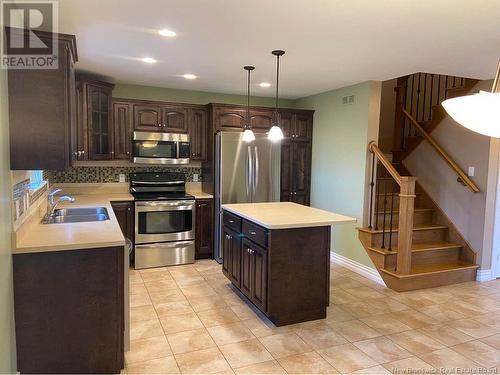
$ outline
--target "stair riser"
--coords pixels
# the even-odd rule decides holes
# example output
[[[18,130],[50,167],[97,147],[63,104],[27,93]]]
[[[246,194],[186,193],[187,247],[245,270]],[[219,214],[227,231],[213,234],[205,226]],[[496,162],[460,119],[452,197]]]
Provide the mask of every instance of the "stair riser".
[[[451,261],[458,261],[460,257],[461,248],[450,248],[452,249],[440,250],[432,250],[416,252],[412,252],[412,265],[420,266],[421,265],[426,265],[442,263],[448,263]],[[397,261],[397,252],[393,255],[384,256],[386,257],[383,269],[384,268],[390,268],[394,267]]]
[[[434,229],[413,231],[413,243],[432,242],[446,241],[448,228],[443,228],[441,229]],[[381,247],[382,243],[382,233],[379,233],[371,235],[371,246],[377,247]],[[396,246],[398,242],[398,232],[392,232],[392,245]],[[389,232],[386,232],[385,237],[385,247],[388,248],[389,242]]]
[[[433,222],[433,211],[416,211],[414,214],[414,224],[424,224]],[[375,229],[381,229],[383,224],[384,217],[384,213],[378,213],[376,218],[378,226],[379,227]],[[397,226],[399,219],[399,214],[395,213],[393,216],[393,226]],[[386,229],[390,224],[390,213],[386,213],[385,217]]]

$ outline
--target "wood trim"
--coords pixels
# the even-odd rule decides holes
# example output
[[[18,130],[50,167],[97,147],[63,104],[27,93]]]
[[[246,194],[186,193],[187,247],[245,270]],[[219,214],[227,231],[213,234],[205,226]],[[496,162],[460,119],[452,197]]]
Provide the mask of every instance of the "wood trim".
[[[423,128],[415,119],[412,115],[403,108],[401,108],[402,113],[406,116],[419,132],[430,144],[435,150],[446,162],[455,172],[464,184],[474,193],[478,193],[480,190],[475,184],[465,173],[460,167],[451,157],[437,142],[430,134],[426,132]]]
[[[401,178],[399,202],[399,209],[398,240],[397,265],[397,272],[401,274],[407,274],[411,272],[411,267],[413,231],[415,192],[415,188],[416,178],[406,176]]]
[[[397,171],[391,163],[387,159],[383,153],[378,147],[374,141],[371,141],[368,146],[370,151],[375,154],[377,158],[383,165],[395,180],[398,184],[400,187],[402,183],[402,177]]]

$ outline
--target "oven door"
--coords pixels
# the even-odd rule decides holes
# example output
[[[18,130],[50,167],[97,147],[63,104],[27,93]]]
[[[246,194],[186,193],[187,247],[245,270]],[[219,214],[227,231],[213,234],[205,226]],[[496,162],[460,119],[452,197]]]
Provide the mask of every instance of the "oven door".
[[[135,242],[139,244],[159,242],[193,240],[195,235],[195,223],[194,219],[195,201],[189,200],[181,200],[177,201],[141,201],[135,202]]]

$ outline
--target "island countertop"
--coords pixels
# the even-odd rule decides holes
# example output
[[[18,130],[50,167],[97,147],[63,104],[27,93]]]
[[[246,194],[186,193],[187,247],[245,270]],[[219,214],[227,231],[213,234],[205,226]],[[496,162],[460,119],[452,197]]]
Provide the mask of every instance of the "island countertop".
[[[328,226],[337,224],[357,222],[355,218],[350,217],[290,202],[267,202],[265,203],[250,203],[228,204],[222,205],[223,209],[242,217],[268,229],[282,229],[308,227]]]

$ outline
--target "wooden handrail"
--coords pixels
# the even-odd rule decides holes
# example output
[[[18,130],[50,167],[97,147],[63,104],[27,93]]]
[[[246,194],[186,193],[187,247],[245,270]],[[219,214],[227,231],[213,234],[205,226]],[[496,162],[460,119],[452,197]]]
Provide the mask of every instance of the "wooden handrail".
[[[456,173],[461,181],[465,185],[474,193],[478,193],[480,190],[475,184],[465,173],[460,167],[437,142],[430,134],[426,132],[420,124],[415,119],[405,108],[401,108],[402,112],[409,120],[415,127],[419,132],[430,144],[436,151]]]
[[[402,178],[401,176],[394,167],[391,163],[385,156],[383,153],[378,147],[374,141],[371,141],[368,147],[370,152],[374,153],[379,161],[380,161],[387,170],[398,184],[400,187],[402,182]]]

